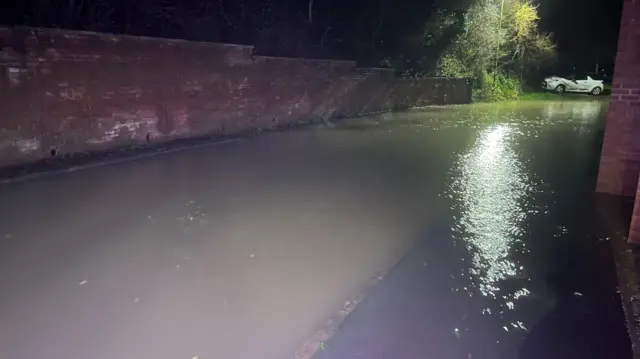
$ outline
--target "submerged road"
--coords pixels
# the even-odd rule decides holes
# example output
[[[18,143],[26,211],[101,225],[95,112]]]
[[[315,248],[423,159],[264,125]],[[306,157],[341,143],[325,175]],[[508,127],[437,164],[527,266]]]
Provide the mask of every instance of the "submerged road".
[[[0,186],[0,358],[58,359],[209,358],[273,359],[290,357],[321,325],[373,279],[383,275],[418,248],[431,254],[417,259],[433,275],[424,286],[433,289],[426,314],[434,319],[425,325],[430,336],[421,350],[438,358],[478,357],[513,354],[530,328],[547,311],[552,300],[544,278],[575,255],[566,254],[579,246],[577,263],[602,249],[602,241],[574,222],[586,219],[597,166],[601,130],[608,103],[595,100],[450,107],[349,120],[332,129],[316,127],[240,140]],[[340,343],[321,354],[333,358],[350,357],[349,347],[330,355]],[[580,290],[600,290],[598,280]],[[606,266],[606,260],[595,260],[593,267]],[[386,322],[393,327],[394,316],[386,316]]]

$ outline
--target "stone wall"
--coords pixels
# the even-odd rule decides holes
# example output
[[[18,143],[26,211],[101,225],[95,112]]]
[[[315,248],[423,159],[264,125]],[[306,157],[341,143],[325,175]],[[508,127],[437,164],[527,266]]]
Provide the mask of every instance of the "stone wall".
[[[47,29],[17,28],[0,28],[0,167],[33,162],[42,158],[215,134],[227,134],[325,118],[336,118],[423,105],[470,102],[470,88],[463,79],[432,79],[408,81],[396,79],[391,71],[384,69],[357,69],[355,62],[345,61],[280,58],[252,55],[252,46],[196,42]]]

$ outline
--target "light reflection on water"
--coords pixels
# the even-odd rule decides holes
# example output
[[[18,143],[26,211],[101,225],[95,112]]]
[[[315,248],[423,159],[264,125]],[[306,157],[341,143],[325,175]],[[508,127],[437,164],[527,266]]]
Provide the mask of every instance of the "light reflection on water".
[[[430,171],[423,177],[417,176],[420,184],[435,183],[443,201],[429,203],[430,210],[437,215],[434,225],[438,229],[443,222],[451,231],[436,232],[415,250],[405,266],[399,266],[396,273],[401,273],[378,305],[369,307],[375,316],[387,315],[378,323],[381,328],[400,317],[413,322],[406,326],[409,339],[399,344],[413,348],[411,342],[428,343],[419,349],[432,355],[422,357],[491,359],[518,357],[523,341],[539,344],[538,358],[547,358],[546,351],[555,350],[550,342],[567,342],[577,337],[578,344],[569,344],[574,348],[597,337],[574,333],[582,324],[575,324],[575,311],[558,305],[559,291],[594,289],[610,268],[589,253],[604,254],[603,247],[592,240],[590,229],[582,223],[591,216],[591,183],[599,154],[598,143],[607,109],[607,101],[587,101],[527,102],[462,106],[405,113],[401,117],[390,114],[378,117],[375,125],[368,125],[376,136],[394,138],[394,148],[406,146],[415,157],[418,169],[438,162],[445,179],[428,182],[439,170]],[[364,337],[360,342],[364,348],[376,342],[381,346],[362,356],[375,358],[373,351],[389,350],[389,341]],[[404,309],[413,301],[419,309],[409,309],[400,316],[388,308],[394,298]],[[414,281],[409,279],[417,266],[426,274]],[[346,340],[351,344],[357,341],[356,328]],[[414,172],[394,171],[406,179]],[[598,277],[582,267],[597,268]],[[414,323],[427,323],[421,332]],[[603,334],[609,332],[614,325],[602,329]],[[448,336],[436,336],[444,329]]]
[[[575,103],[569,102],[558,102],[550,101],[544,103],[542,111],[544,120],[549,121],[576,121],[592,123],[598,119],[600,113],[608,107],[608,103],[601,101],[581,101],[578,107]]]
[[[526,205],[532,179],[527,177],[526,172],[511,143],[513,136],[517,134],[514,128],[506,124],[495,124],[480,132],[478,138],[469,151],[461,156],[454,167],[459,173],[453,176],[450,197],[456,199],[454,208],[460,215],[457,225],[453,230],[457,240],[461,240],[467,247],[472,256],[471,275],[479,290],[484,296],[494,298],[501,297],[512,302],[506,308],[513,309],[513,301],[528,294],[527,288],[522,287],[508,297],[503,293],[498,294],[501,282],[510,278],[523,275],[524,268],[509,255],[515,250],[525,250],[522,241],[523,223],[529,214]]]

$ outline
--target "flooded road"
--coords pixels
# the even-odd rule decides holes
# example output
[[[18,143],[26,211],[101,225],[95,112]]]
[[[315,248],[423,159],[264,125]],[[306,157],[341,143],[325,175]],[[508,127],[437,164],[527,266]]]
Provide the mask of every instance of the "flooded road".
[[[0,358],[64,359],[185,358],[287,358],[351,297],[426,240],[431,257],[423,264],[433,275],[433,322],[429,324],[434,337],[443,339],[429,352],[440,358],[456,358],[512,356],[533,324],[554,304],[548,278],[566,290],[587,296],[612,289],[606,239],[596,236],[589,224],[606,101],[577,101],[463,106],[385,115],[346,121],[331,129],[316,127],[277,133],[0,186]]]

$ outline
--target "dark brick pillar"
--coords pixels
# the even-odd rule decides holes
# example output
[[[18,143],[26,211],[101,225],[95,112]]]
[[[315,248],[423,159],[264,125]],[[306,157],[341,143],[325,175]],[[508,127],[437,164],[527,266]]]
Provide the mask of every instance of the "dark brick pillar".
[[[629,196],[635,196],[640,170],[640,0],[625,0],[620,32],[610,107],[606,122],[606,128],[597,186],[598,192]]]
[[[627,196],[636,196],[636,201],[634,212],[634,218],[631,228],[629,240],[640,244],[640,197],[635,194],[639,190],[638,181],[640,171],[640,0],[625,0],[623,13],[622,17],[610,107],[608,112],[600,166],[596,190],[599,192]],[[634,230],[637,225],[638,231]]]

